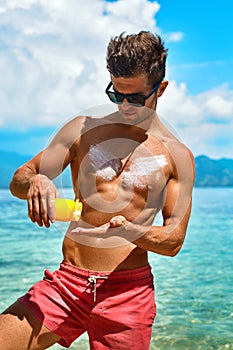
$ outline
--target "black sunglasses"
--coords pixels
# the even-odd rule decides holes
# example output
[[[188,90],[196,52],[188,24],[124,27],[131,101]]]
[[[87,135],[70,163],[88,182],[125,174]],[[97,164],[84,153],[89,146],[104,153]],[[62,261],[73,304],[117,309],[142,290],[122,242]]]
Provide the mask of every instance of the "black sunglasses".
[[[134,94],[123,94],[116,91],[109,91],[110,87],[112,86],[112,82],[109,83],[105,91],[109,98],[113,103],[119,104],[123,103],[123,101],[125,98],[128,102],[129,103],[137,107],[143,107],[145,104],[145,100],[149,98],[151,95],[157,91],[163,79],[164,78],[162,78],[149,94],[145,96],[146,95]]]

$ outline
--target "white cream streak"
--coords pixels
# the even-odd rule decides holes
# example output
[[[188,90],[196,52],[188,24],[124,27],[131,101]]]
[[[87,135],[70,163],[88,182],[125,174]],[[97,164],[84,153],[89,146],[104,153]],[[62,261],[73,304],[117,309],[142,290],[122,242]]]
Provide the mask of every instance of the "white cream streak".
[[[99,145],[93,146],[91,144],[90,148],[89,155],[92,165],[96,171],[96,175],[101,177],[107,181],[111,181],[117,174],[120,171],[122,164],[120,159],[109,152],[102,149],[103,148]]]
[[[161,171],[161,170],[164,166],[168,164],[166,157],[163,155],[158,155],[156,156],[140,157],[135,159],[130,166],[129,171],[125,171],[122,175],[122,179],[123,183],[127,183],[129,185],[133,185],[137,187],[141,188],[145,187],[145,179],[143,182],[143,177],[147,177],[151,175],[152,173]],[[159,173],[155,174],[158,175]]]
[[[153,172],[157,172],[159,171],[168,164],[166,157],[163,155],[157,155],[155,156],[141,157],[131,160],[131,164],[128,170],[122,171],[122,182],[128,185],[133,185],[139,187],[145,187],[145,182],[142,177],[146,177],[150,176]],[[122,164],[120,159],[116,156],[105,150],[99,145],[93,146],[91,144],[89,155],[92,165],[96,171],[96,175],[102,177],[105,181],[110,181],[118,174],[121,169]]]
[[[137,166],[139,168],[143,171],[145,175],[149,175],[153,172],[161,170],[162,168],[168,164],[166,157],[163,155],[155,155],[157,156],[140,157],[135,159],[134,162]]]

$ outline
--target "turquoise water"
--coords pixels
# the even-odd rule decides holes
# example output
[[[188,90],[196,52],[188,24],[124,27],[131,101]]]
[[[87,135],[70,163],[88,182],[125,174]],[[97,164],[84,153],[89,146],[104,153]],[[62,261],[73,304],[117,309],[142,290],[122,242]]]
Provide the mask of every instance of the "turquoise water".
[[[150,261],[155,277],[156,284],[157,316],[154,324],[151,350],[197,350],[233,349],[233,273],[232,258],[233,236],[233,188],[207,188],[203,189],[195,189],[192,214],[185,243],[181,252],[175,258],[163,257],[150,253]],[[63,236],[62,231],[66,227],[56,225],[49,230],[40,228],[31,223],[27,217],[27,206],[25,202],[12,198],[8,191],[0,190],[0,310],[4,310],[7,306],[28,289],[30,285],[41,278],[45,268],[54,269],[58,267],[61,260],[61,247]],[[69,348],[85,350],[89,348],[85,335]],[[62,349],[62,347],[55,345],[51,349]]]

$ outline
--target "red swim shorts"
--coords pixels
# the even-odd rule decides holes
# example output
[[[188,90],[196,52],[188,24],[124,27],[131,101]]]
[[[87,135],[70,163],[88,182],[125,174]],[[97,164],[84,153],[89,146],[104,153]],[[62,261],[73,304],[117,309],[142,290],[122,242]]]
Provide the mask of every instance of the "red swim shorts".
[[[49,330],[61,337],[59,343],[63,346],[67,347],[84,332],[88,333],[90,345],[90,349],[95,350],[111,349],[118,350],[149,350],[152,327],[156,312],[154,295],[153,278],[150,265],[134,269],[111,272],[99,272],[78,268],[70,264],[63,262],[58,270],[52,273],[46,269],[44,279],[33,286],[25,296],[19,298]]]

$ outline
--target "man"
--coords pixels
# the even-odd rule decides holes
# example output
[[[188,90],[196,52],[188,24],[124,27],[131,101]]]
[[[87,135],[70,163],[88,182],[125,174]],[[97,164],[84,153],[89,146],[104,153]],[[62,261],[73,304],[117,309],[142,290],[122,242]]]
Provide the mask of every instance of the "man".
[[[157,100],[164,92],[168,83],[164,78],[165,74],[166,51],[160,37],[149,32],[143,32],[126,36],[122,34],[110,41],[107,54],[107,68],[110,73],[111,81],[106,90],[107,94],[111,101],[118,104],[118,111],[105,116],[95,117],[80,116],[66,124],[54,138],[48,147],[16,171],[11,183],[11,192],[17,197],[27,200],[29,218],[40,226],[49,227],[56,217],[54,202],[59,193],[51,180],[61,173],[70,164],[75,197],[82,201],[83,207],[81,219],[77,222],[71,222],[64,239],[63,246],[64,259],[59,270],[52,273],[46,269],[44,279],[33,286],[30,291],[5,311],[0,320],[1,335],[0,349],[44,349],[57,342],[67,347],[84,332],[88,332],[91,349],[136,349],[149,350],[152,326],[156,311],[154,297],[153,279],[148,261],[148,251],[174,257],[179,251],[184,241],[191,209],[191,199],[194,180],[194,169],[192,153],[161,123],[156,113]],[[161,210],[164,223],[160,226],[153,226],[155,216]]]

